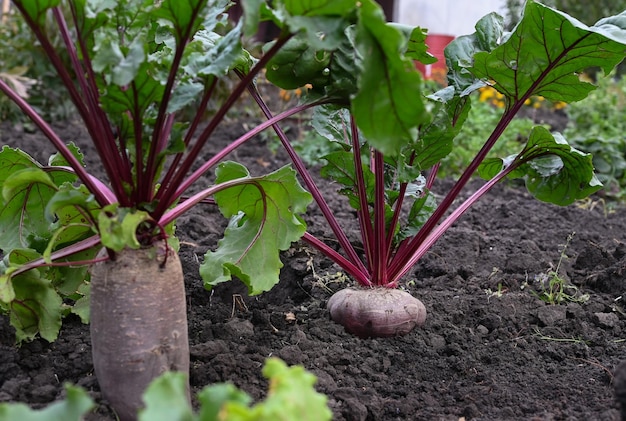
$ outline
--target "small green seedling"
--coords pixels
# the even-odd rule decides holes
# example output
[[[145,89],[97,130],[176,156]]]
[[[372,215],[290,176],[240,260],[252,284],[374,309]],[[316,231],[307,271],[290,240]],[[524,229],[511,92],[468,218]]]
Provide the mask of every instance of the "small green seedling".
[[[543,301],[551,305],[561,304],[565,302],[574,302],[582,304],[589,300],[589,295],[580,293],[579,289],[575,285],[569,284],[567,280],[562,277],[559,272],[563,261],[568,258],[566,251],[575,233],[574,232],[567,237],[566,242],[561,251],[559,261],[554,269],[536,276],[535,279],[539,286],[539,291],[533,291],[531,292]]]
[[[503,287],[502,283],[498,283],[497,288],[495,291],[490,288],[485,289],[484,292],[485,292],[487,296],[487,300],[489,301],[489,299],[493,297],[498,298],[502,298],[503,295],[507,292],[508,292],[508,288],[504,287]]]

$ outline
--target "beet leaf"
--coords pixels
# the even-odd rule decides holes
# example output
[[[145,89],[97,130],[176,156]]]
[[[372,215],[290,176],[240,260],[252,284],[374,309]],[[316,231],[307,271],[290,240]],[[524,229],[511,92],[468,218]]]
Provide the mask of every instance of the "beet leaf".
[[[269,290],[276,282],[279,270],[283,265],[275,250],[286,250],[306,232],[306,225],[298,214],[304,213],[311,200],[310,194],[301,188],[298,183],[293,168],[285,167],[262,177],[251,177],[245,167],[230,161],[217,167],[216,174],[218,184],[234,180],[238,181],[236,186],[217,192],[214,196],[222,214],[231,220],[220,243],[217,251],[208,251],[199,271],[208,287],[231,279],[234,274],[249,287],[250,293],[255,294]],[[272,270],[258,271],[259,261]]]

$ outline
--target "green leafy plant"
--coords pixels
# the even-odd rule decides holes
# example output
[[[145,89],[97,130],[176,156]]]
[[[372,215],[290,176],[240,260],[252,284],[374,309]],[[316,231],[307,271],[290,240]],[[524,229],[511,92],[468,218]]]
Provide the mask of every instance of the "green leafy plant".
[[[623,200],[626,195],[626,139],[623,135],[626,131],[626,123],[623,117],[626,106],[626,77],[617,78],[612,73],[608,78],[599,79],[598,84],[600,89],[591,93],[585,102],[571,104],[566,110],[568,117],[568,125],[564,133],[572,145],[581,150],[593,154],[593,163],[598,177],[605,187],[601,193],[610,200],[615,201]]]
[[[102,166],[103,176],[84,166],[82,154],[74,145],[66,145],[50,124],[10,85],[0,78],[0,91],[17,105],[58,151],[46,164],[35,162],[25,151],[4,147],[0,154],[0,247],[4,256],[0,278],[0,304],[16,329],[18,341],[29,340],[38,334],[50,341],[57,337],[63,315],[72,310],[87,320],[86,306],[89,310],[94,368],[101,390],[122,421],[135,419],[142,392],[152,379],[165,370],[188,372],[189,360],[184,286],[181,266],[176,252],[175,221],[182,214],[202,202],[216,203],[230,222],[216,249],[207,253],[200,271],[208,288],[237,276],[255,295],[276,284],[281,265],[279,253],[302,235],[306,228],[301,216],[312,197],[300,187],[294,171],[287,166],[264,176],[252,176],[241,164],[222,162],[229,153],[270,126],[315,104],[297,105],[242,135],[205,162],[200,160],[201,151],[256,76],[296,33],[307,33],[313,46],[323,48],[335,46],[337,34],[354,21],[356,1],[322,2],[306,5],[290,1],[274,2],[274,9],[264,2],[245,2],[244,20],[233,26],[226,15],[228,0],[149,1],[123,0],[106,2],[17,0],[13,3],[44,52],[74,106]],[[282,29],[281,36],[257,59],[242,47],[242,38],[255,34],[261,17],[274,20]],[[215,184],[198,185],[202,176],[214,170]],[[216,92],[219,83],[231,88],[222,102]],[[188,106],[196,103],[192,116]],[[184,109],[184,120],[176,117]],[[66,306],[75,301],[74,311]]]
[[[540,96],[549,101],[569,103],[582,100],[596,87],[577,76],[590,66],[599,66],[607,73],[623,60],[626,52],[626,14],[606,18],[591,27],[563,13],[530,0],[526,3],[523,18],[510,34],[503,31],[503,19],[494,13],[478,21],[475,34],[457,38],[445,49],[449,86],[429,96],[424,92],[421,78],[412,61],[432,62],[425,49],[425,30],[385,23],[381,10],[371,2],[364,1],[358,11],[358,22],[338,38],[335,48],[329,51],[295,36],[270,62],[266,78],[287,90],[310,83],[309,98],[325,98],[331,103],[316,109],[313,121],[317,130],[339,146],[339,151],[322,157],[328,162],[321,174],[335,182],[356,212],[364,255],[351,243],[300,158],[280,128],[274,128],[334,234],[341,250],[308,233],[302,238],[337,264],[363,288],[340,291],[327,302],[332,319],[346,326],[346,330],[362,337],[402,335],[426,320],[424,305],[406,292],[395,289],[406,274],[460,216],[502,179],[523,179],[530,193],[538,199],[565,206],[598,191],[602,186],[594,174],[591,156],[571,147],[563,136],[538,125],[529,132],[526,143],[500,157],[487,157],[527,100]],[[442,160],[460,146],[457,140],[471,108],[471,92],[490,85],[504,97],[502,114],[449,191],[439,201],[433,192]],[[462,191],[476,171],[487,181],[459,204],[458,199]],[[307,67],[300,57],[318,57],[316,64]],[[267,118],[273,115],[264,107]]]
[[[146,407],[139,415],[140,421],[168,421],[177,418],[173,413],[178,413],[178,419],[229,421],[289,421],[294,420],[323,421],[331,419],[332,414],[327,405],[327,397],[315,391],[314,386],[317,378],[300,366],[289,367],[278,358],[268,358],[263,369],[263,374],[269,381],[268,395],[263,401],[253,404],[251,397],[231,384],[222,384],[210,386],[198,393],[200,405],[198,415],[192,416],[190,407],[184,399],[184,382],[180,373],[170,373],[157,380],[147,390],[145,398]]]
[[[0,29],[0,77],[4,77],[5,82],[12,84],[16,82],[23,83],[27,89],[27,96],[29,103],[43,116],[50,121],[67,119],[75,112],[74,108],[61,82],[57,76],[51,63],[21,15],[13,8],[8,13],[3,14]],[[28,119],[14,103],[4,96],[0,96],[0,120],[24,123],[29,123]],[[50,35],[50,42],[56,47],[60,47],[62,43],[60,36],[54,32],[54,22],[52,16],[46,16],[45,28]],[[67,56],[63,55],[62,60],[68,60]]]
[[[572,16],[578,16],[583,23],[590,25],[604,17],[618,14],[626,10],[626,0],[599,0],[591,2],[583,2],[575,0],[546,0],[544,4],[562,11]],[[525,0],[506,0],[507,14],[507,27],[510,28],[519,22],[520,16],[524,6]],[[617,65],[616,72],[623,75],[626,71],[626,63],[623,62]],[[598,69],[594,66],[586,71],[589,74],[595,75]]]
[[[583,303],[589,301],[589,295],[580,293],[579,288],[565,280],[560,273],[561,266],[564,260],[568,258],[566,251],[575,233],[569,235],[565,244],[561,250],[558,262],[553,269],[545,273],[540,274],[535,277],[536,290],[532,291],[538,298],[550,305],[556,305],[571,302]]]
[[[15,420],[32,421],[45,421],[56,420],[79,421],[83,419],[85,415],[96,406],[85,390],[79,387],[73,386],[68,384],[65,387],[66,396],[64,400],[55,402],[44,409],[38,410],[33,410],[23,403],[0,403],[0,420],[5,421]]]
[[[484,93],[489,92],[498,92],[489,87],[473,94],[472,106],[467,119],[460,132],[455,138],[456,147],[440,162],[438,177],[457,177],[461,175],[467,163],[476,155],[483,145],[485,139],[490,135],[492,128],[499,122],[505,102],[503,96],[496,101]],[[307,165],[319,165],[319,157],[324,156],[341,149],[337,142],[330,141],[316,130],[309,118],[302,121],[305,128],[301,135],[296,138],[290,137],[295,151]],[[535,125],[529,117],[517,117],[511,121],[494,147],[490,152],[490,156],[501,156],[512,150],[520,149],[527,140],[527,135]],[[430,93],[432,88],[425,82],[423,93]],[[440,89],[440,85],[435,85]]]
[[[138,415],[139,421],[290,421],[294,420],[311,421],[331,420],[332,414],[327,405],[327,398],[314,389],[316,378],[301,366],[288,367],[285,363],[276,358],[270,358],[265,363],[263,374],[269,381],[269,388],[267,396],[264,400],[252,405],[252,397],[228,383],[207,386],[198,393],[199,410],[194,413],[186,396],[186,382],[184,373],[167,372],[153,380],[146,390],[143,397],[146,406]],[[75,421],[82,420],[95,406],[94,402],[82,388],[66,385],[66,398],[41,410],[34,410],[21,403],[0,403],[0,421],[12,421],[18,419],[25,421],[48,421],[52,420]]]

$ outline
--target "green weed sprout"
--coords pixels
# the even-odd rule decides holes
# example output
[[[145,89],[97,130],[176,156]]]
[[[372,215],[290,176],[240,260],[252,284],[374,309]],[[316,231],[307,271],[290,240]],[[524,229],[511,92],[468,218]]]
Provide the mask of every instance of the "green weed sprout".
[[[561,304],[567,302],[585,303],[589,300],[589,294],[581,294],[578,288],[570,283],[560,275],[560,269],[563,261],[568,258],[566,251],[575,234],[575,231],[568,236],[565,244],[561,250],[559,260],[555,268],[545,273],[537,275],[535,279],[539,285],[539,291],[532,291],[537,297],[548,304],[553,305]]]

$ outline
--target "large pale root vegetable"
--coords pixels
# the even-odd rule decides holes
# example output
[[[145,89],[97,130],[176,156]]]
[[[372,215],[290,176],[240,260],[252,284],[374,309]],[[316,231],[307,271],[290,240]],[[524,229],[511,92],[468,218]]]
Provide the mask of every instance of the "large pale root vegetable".
[[[405,335],[417,326],[423,325],[426,318],[426,309],[422,302],[403,290],[383,288],[365,289],[358,289],[346,288],[335,293],[329,300],[327,304],[332,320],[344,326],[347,332],[363,338],[374,337],[387,337]]]
[[[189,372],[189,352],[186,307],[183,273],[177,253],[170,250],[166,259],[164,246],[137,250],[126,249],[116,254],[116,259],[94,265],[91,277],[91,335],[94,369],[103,395],[122,421],[133,421],[137,419],[137,412],[143,406],[141,398],[148,384],[156,377],[166,371]]]

